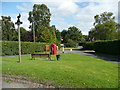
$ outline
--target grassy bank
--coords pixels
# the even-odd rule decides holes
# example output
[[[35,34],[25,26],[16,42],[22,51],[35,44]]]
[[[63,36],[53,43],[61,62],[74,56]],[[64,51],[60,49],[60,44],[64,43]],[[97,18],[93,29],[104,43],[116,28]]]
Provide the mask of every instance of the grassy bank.
[[[3,71],[1,71],[5,74],[20,75],[24,76],[31,77],[34,82],[43,82],[41,83],[52,85],[56,87],[60,87],[75,88],[117,88],[118,86],[118,65],[114,63],[91,57],[77,54],[69,53],[63,53],[65,54],[61,54],[61,61],[57,61],[55,57],[56,56],[52,56],[53,59],[54,57],[54,61],[36,60],[31,60],[31,57],[29,56],[23,56],[22,59],[22,63],[17,63],[18,59],[18,57],[3,57]]]

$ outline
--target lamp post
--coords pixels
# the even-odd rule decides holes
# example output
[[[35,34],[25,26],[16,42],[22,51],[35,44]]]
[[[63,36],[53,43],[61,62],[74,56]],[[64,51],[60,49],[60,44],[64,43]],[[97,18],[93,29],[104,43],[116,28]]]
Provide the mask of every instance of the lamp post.
[[[19,14],[20,15],[16,17],[18,18],[17,22],[14,23],[18,25],[18,31],[19,43],[19,63],[21,63],[21,46],[20,33],[20,24],[22,24],[22,22],[20,20],[21,15]]]

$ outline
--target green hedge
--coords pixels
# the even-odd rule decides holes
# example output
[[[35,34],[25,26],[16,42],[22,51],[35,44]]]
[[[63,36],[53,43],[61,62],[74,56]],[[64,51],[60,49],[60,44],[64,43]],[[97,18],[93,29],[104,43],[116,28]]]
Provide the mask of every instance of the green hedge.
[[[26,42],[21,42],[21,53],[24,54],[29,54],[37,52],[41,52],[44,51],[44,45],[45,47],[46,43],[40,43]],[[18,42],[14,41],[1,41],[0,43],[2,43],[2,55],[18,55]]]
[[[99,41],[94,43],[94,49],[96,52],[108,54],[116,55],[120,55],[120,40],[109,40],[111,41],[105,40],[107,41]]]
[[[88,50],[93,50],[94,48],[94,42],[87,42],[83,44],[83,49]]]
[[[87,43],[83,44],[83,49],[88,50],[95,50],[95,52],[107,54],[116,55],[120,55],[120,40],[105,40],[103,41],[89,42],[85,42]]]

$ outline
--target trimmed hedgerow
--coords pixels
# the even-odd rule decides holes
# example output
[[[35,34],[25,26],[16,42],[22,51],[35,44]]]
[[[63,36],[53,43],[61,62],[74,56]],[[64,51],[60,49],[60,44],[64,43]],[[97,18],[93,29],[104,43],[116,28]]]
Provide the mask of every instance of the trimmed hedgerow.
[[[87,42],[84,44],[83,45],[83,49],[86,50],[95,50],[95,52],[107,54],[116,55],[120,55],[120,40],[103,40],[101,41],[91,42]]]
[[[94,42],[87,42],[83,44],[83,49],[89,50],[93,50],[94,48]]]
[[[47,44],[45,43],[39,43],[35,42],[37,43],[29,42],[21,42],[21,53],[24,54],[29,54],[37,52],[43,52],[44,50],[44,46]],[[4,41],[0,42],[1,44],[2,42],[2,55],[18,55],[18,50],[19,52],[18,47],[18,42],[14,41]]]
[[[94,49],[96,52],[108,54],[116,55],[120,55],[120,40],[108,40],[110,41],[106,40],[104,41],[99,41],[94,43]]]

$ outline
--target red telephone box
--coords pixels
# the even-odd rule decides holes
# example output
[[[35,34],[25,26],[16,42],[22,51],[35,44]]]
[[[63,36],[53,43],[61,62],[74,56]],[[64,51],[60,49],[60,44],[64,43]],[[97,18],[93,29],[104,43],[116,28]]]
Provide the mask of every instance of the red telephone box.
[[[55,55],[56,53],[57,55],[57,48],[56,44],[51,44],[51,54]]]

